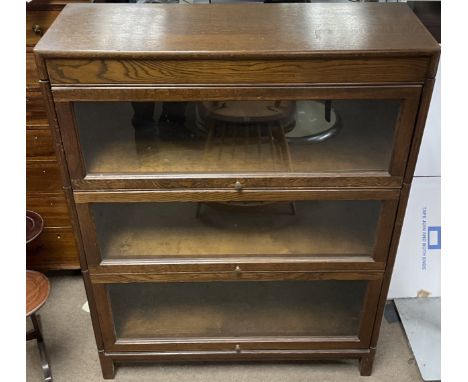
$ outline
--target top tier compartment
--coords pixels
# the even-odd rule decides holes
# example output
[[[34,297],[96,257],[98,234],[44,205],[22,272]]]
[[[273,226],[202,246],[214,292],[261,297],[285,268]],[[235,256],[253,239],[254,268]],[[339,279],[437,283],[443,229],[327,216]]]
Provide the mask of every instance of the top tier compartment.
[[[405,4],[366,4],[344,5],[336,4],[255,4],[183,5],[77,4],[67,6],[35,48],[41,78],[50,83],[72,186],[76,190],[86,189],[249,188],[287,187],[347,187],[398,188],[402,184],[424,83],[435,75],[440,47]]]
[[[67,6],[35,48],[35,52],[47,60],[47,71],[42,72],[43,80],[50,79],[53,86],[88,84],[102,85],[109,84],[173,84],[339,83],[423,82],[425,78],[434,76],[440,47],[406,4],[357,4],[351,7],[346,4],[221,4],[184,6],[118,4],[74,4]]]

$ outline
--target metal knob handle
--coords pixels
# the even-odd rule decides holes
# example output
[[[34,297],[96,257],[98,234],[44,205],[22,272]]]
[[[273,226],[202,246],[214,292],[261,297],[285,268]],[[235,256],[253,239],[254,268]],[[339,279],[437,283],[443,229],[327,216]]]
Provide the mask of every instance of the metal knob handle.
[[[40,25],[37,24],[32,27],[32,31],[37,35],[38,35],[42,36],[43,34],[42,27],[41,29]]]
[[[240,181],[238,180],[237,180],[234,185],[234,188],[239,191],[242,189],[242,185]]]
[[[241,352],[241,349],[239,344],[236,344],[235,349],[236,352],[239,353]]]
[[[235,268],[235,272],[238,274],[242,273],[240,272],[242,271],[240,266],[236,266]]]

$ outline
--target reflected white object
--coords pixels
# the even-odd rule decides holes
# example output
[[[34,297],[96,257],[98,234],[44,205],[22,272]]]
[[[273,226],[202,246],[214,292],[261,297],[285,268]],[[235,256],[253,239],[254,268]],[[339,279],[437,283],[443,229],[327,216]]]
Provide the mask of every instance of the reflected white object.
[[[338,130],[338,118],[333,108],[331,108],[330,117],[330,121],[325,120],[325,103],[316,101],[297,101],[296,103],[295,128],[286,134],[286,136],[289,142],[296,142],[303,141],[306,143],[323,141],[334,135]]]

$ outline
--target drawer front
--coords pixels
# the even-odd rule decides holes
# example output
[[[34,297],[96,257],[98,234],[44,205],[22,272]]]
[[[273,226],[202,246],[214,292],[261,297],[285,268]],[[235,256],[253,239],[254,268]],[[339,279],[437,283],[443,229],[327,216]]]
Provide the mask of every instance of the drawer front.
[[[44,98],[40,91],[27,91],[26,96],[26,123],[27,127],[42,127],[47,126],[48,128],[49,123],[46,110],[46,106]]]
[[[223,96],[213,101],[199,101],[204,98],[216,97],[216,92],[210,89],[182,90],[172,89],[161,93],[156,89],[149,91],[140,90],[104,93],[113,97],[142,97],[154,100],[145,102],[84,100],[95,92],[77,91],[75,97],[84,101],[56,103],[56,107],[74,189],[132,188],[224,188],[237,189],[271,187],[400,187],[409,150],[421,90],[419,86],[404,87],[328,88],[313,88],[223,89]],[[160,97],[175,99],[183,95],[188,100],[183,102],[156,100]],[[54,98],[60,98],[61,92],[54,92]]]
[[[249,84],[316,83],[355,83],[420,82],[424,81],[430,61],[430,57],[406,57],[384,58],[368,57],[364,59],[321,59],[295,60],[287,59],[279,61],[231,60],[140,60],[124,59],[120,60],[104,59],[48,59],[46,65],[52,85],[83,84],[185,84]]]
[[[71,228],[44,228],[44,230],[37,239],[27,245],[27,263],[28,269],[52,270],[59,269],[79,269],[79,258],[73,232]]]
[[[206,192],[201,194],[185,195],[183,199],[166,200],[155,194],[145,201],[143,195],[119,193],[99,193],[92,202],[79,203],[80,195],[75,192],[75,197],[88,265],[91,271],[100,273],[133,272],[154,272],[161,273],[184,272],[221,272],[227,279],[243,277],[244,272],[307,270],[341,270],[384,269],[396,211],[398,192],[384,192],[379,195],[358,191],[354,192],[342,191],[334,193],[306,192],[296,194],[282,193],[259,195],[247,193],[243,200],[230,200],[230,194],[214,195]],[[165,197],[178,197],[169,191]],[[197,200],[201,195],[205,201]]]
[[[59,227],[71,227],[70,217],[66,200],[64,195],[64,193],[48,195],[50,194],[27,194],[26,201],[27,209],[34,211],[40,214],[44,221],[44,225],[46,228]]]
[[[94,295],[101,322],[105,351],[222,351],[240,354],[244,351],[259,350],[293,350],[347,348],[364,348],[368,346],[381,285],[381,278],[377,275],[362,279],[350,279],[351,275],[335,275],[331,274],[309,275],[293,274],[286,276],[293,280],[213,282],[172,282],[168,283],[144,282],[93,284]]]
[[[40,160],[49,159],[55,159],[55,153],[53,137],[49,128],[44,129],[35,129],[26,131],[26,154],[28,158],[32,159]]]
[[[26,85],[27,89],[30,89],[39,90],[39,76],[38,74],[36,65],[34,55],[33,53],[26,53]]]
[[[28,11],[26,14],[26,42],[27,46],[35,46],[42,36],[47,30],[58,15],[59,15],[60,11]]]
[[[62,192],[62,184],[60,170],[56,161],[27,161],[26,170],[26,176],[27,192],[34,192],[51,193]]]

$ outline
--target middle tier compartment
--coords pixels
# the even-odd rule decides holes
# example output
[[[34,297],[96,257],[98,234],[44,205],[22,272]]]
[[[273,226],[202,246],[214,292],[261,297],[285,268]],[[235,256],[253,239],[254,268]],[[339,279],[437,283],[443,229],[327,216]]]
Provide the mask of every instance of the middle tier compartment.
[[[398,191],[360,191],[345,190],[330,192],[297,192],[292,195],[286,192],[260,194],[245,192],[234,194],[219,194],[211,193],[201,202],[199,192],[185,194],[183,201],[171,200],[175,193],[97,193],[75,194],[78,201],[85,199],[84,203],[78,203],[77,207],[88,266],[92,271],[115,272],[228,272],[312,270],[382,270],[387,256],[397,204]]]

